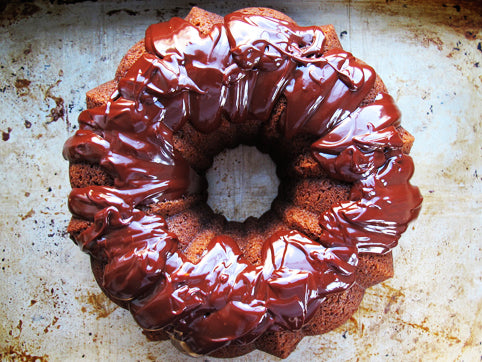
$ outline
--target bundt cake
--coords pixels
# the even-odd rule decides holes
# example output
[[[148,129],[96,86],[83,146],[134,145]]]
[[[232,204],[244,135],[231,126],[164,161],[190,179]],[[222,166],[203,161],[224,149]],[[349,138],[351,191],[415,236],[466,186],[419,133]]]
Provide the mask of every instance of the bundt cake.
[[[332,26],[301,27],[284,14],[267,8],[247,8],[222,17],[194,7],[186,19],[176,18],[148,27],[145,38],[133,46],[123,58],[113,80],[87,93],[87,110],[79,115],[79,130],[65,143],[63,156],[70,162],[71,191],[68,204],[73,216],[67,231],[82,250],[90,254],[94,276],[107,297],[130,311],[149,339],[171,339],[176,346],[189,354],[232,357],[258,349],[286,358],[304,336],[322,334],[344,323],[356,311],[366,288],[393,276],[391,249],[419,211],[422,199],[418,189],[409,183],[414,168],[409,153],[414,138],[400,126],[400,113],[374,70],[342,49]],[[270,210],[261,216],[248,218],[245,222],[233,222],[213,212],[207,204],[206,173],[218,152],[242,144],[253,145],[274,159],[280,181],[279,193]]]

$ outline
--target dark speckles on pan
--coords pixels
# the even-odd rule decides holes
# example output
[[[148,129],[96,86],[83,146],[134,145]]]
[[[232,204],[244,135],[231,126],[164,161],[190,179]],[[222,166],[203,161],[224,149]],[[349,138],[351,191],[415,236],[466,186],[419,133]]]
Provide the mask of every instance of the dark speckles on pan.
[[[30,18],[41,11],[41,7],[34,3],[28,2],[14,2],[2,1],[0,4],[0,26],[6,26],[18,21]]]
[[[24,96],[28,95],[29,91],[29,86],[31,83],[31,81],[27,79],[19,78],[18,77],[15,81],[14,85],[16,89],[18,97],[19,96]]]
[[[10,127],[6,130],[8,131],[2,131],[2,140],[4,141],[8,141],[10,138],[10,134],[12,130]]]
[[[107,12],[106,13],[107,16],[112,16],[121,13],[125,13],[130,16],[134,16],[139,15],[139,12],[132,10],[124,8],[123,9],[119,9],[111,10]]]
[[[480,114],[482,23],[480,1],[442,0],[423,2],[416,0],[392,1],[305,1],[279,0],[262,2],[280,9],[305,25],[333,22],[338,32],[348,31],[343,37],[352,51],[380,71],[402,110],[404,122],[417,139],[412,154],[417,161],[414,183],[420,186],[425,197],[424,208],[414,230],[409,230],[401,241],[395,278],[386,284],[405,295],[400,297],[383,285],[366,295],[364,306],[345,327],[322,338],[313,337],[301,343],[293,360],[311,357],[326,361],[353,360],[455,360],[478,361],[482,353],[480,262],[481,203]],[[100,320],[86,296],[99,294],[84,257],[60,232],[68,223],[65,199],[70,188],[64,162],[55,156],[74,127],[67,129],[67,117],[74,120],[84,108],[84,92],[109,79],[122,56],[133,43],[142,37],[146,26],[160,19],[186,15],[191,4],[153,1],[85,1],[37,0],[33,1],[0,1],[0,64],[0,131],[7,140],[0,142],[0,209],[0,251],[1,269],[0,297],[1,322],[0,360],[54,361],[69,358],[80,360],[179,360],[179,356],[170,352],[165,343],[152,343],[139,334],[130,317],[120,307]],[[64,100],[64,117],[50,123],[50,110],[57,107],[55,100],[45,97],[45,90],[59,79],[58,70],[64,69],[62,80],[50,93]],[[206,2],[210,10],[224,15],[248,3],[243,2]],[[17,96],[16,78],[30,80],[28,96]],[[108,11],[125,8],[139,13],[132,17],[124,11],[107,16]],[[254,360],[271,360],[259,352],[247,356]],[[387,66],[379,67],[375,60],[381,55]],[[425,37],[440,41],[441,50]],[[58,317],[55,327],[43,332]],[[393,319],[382,313],[388,307]],[[370,318],[375,309],[380,318]],[[35,214],[22,220],[32,209]],[[380,294],[386,303],[377,303]],[[17,327],[22,320],[21,332]]]

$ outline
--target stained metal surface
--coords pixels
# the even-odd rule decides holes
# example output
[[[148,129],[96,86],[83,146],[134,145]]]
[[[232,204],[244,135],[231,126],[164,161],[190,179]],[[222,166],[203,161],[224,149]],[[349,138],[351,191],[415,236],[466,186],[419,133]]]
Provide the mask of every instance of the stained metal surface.
[[[215,1],[196,3],[208,10],[225,14],[240,7],[262,5],[282,10],[303,25],[334,23],[345,48],[374,67],[381,76],[402,110],[404,126],[416,136],[412,153],[417,167],[412,182],[420,187],[425,199],[420,217],[403,236],[395,253],[395,277],[367,291],[361,307],[347,324],[323,336],[305,338],[288,360],[297,361],[306,358],[317,360],[480,360],[482,353],[482,271],[481,266],[482,154],[481,150],[482,100],[482,7],[475,2],[361,1],[248,1],[225,5]],[[65,232],[70,217],[66,204],[69,190],[67,164],[61,157],[63,142],[75,131],[76,118],[84,106],[85,91],[112,78],[118,62],[129,47],[142,37],[148,24],[176,16],[185,16],[191,5],[187,2],[85,1],[46,1],[29,3],[0,4],[0,103],[1,216],[0,221],[0,354],[1,360],[102,360],[123,361],[146,360],[189,360],[166,342],[150,342],[142,335],[127,311],[117,307],[103,296],[92,277],[88,257],[70,242]],[[258,351],[235,360],[278,360]]]

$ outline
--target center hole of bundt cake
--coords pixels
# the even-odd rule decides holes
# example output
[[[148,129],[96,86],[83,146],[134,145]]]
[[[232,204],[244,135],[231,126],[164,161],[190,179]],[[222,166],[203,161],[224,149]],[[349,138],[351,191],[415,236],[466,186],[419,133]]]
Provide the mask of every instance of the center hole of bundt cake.
[[[272,202],[278,194],[279,179],[276,175],[276,166],[269,155],[260,152],[257,148],[252,146],[241,145],[236,148],[224,150],[214,158],[213,164],[206,174],[208,185],[208,204],[215,212],[223,215],[230,221],[237,221],[241,222],[251,216],[258,217],[270,209]]]

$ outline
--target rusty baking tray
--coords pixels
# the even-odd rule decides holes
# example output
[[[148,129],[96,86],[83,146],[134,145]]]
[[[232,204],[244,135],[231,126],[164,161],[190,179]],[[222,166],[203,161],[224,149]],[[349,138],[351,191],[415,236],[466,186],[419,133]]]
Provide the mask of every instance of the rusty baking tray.
[[[247,6],[270,6],[286,13],[303,25],[334,23],[345,48],[374,67],[381,76],[403,113],[403,124],[416,138],[412,153],[417,168],[412,183],[419,186],[425,198],[420,217],[401,238],[399,247],[395,249],[395,277],[368,290],[360,308],[345,325],[323,336],[305,338],[288,360],[312,359],[329,361],[352,360],[480,360],[482,353],[482,291],[481,274],[482,154],[481,150],[482,100],[482,8],[479,2],[459,1],[273,1],[249,1],[225,4],[215,1],[197,2],[198,6],[222,14]],[[103,296],[91,275],[88,257],[69,241],[65,231],[70,217],[66,204],[69,189],[67,163],[61,156],[63,143],[76,129],[76,117],[85,107],[84,99],[86,91],[112,78],[118,62],[129,47],[142,37],[145,29],[151,23],[187,14],[192,3],[187,1],[50,1],[0,2],[0,87],[2,140],[0,144],[1,173],[0,264],[0,356],[2,360],[113,360],[190,360],[166,342],[149,342],[140,332],[128,312],[116,306]],[[278,359],[257,351],[234,360],[242,361]]]

